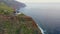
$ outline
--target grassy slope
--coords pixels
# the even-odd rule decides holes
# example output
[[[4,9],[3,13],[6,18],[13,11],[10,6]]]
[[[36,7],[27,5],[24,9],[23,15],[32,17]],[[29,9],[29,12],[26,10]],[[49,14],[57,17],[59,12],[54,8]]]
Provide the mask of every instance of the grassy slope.
[[[3,14],[7,13],[8,14],[14,11],[14,10],[6,5],[2,2],[1,4],[0,2],[0,14]]]
[[[0,24],[1,28],[0,26],[1,32],[3,32],[3,34],[41,34],[40,30],[34,25],[35,21],[34,23],[32,19],[26,18],[26,16],[19,16],[21,17],[17,16],[16,17],[14,16],[8,16],[10,17],[6,16],[2,16],[1,18],[0,16]]]
[[[21,14],[17,16],[12,16],[12,15],[9,15],[11,12],[13,12],[12,8],[9,7],[7,6],[4,3],[0,4],[0,34],[41,34],[40,30],[36,26],[34,26],[34,23],[33,21],[32,18],[29,17],[24,15],[24,14]],[[7,15],[8,14],[8,15]]]

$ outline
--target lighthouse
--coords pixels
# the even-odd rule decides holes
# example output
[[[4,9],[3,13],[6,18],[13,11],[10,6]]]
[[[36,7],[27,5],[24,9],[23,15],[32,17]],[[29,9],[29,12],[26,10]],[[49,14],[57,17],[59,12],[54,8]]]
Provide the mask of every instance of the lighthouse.
[[[14,13],[18,15],[22,13],[17,9],[16,8],[16,13]]]
[[[14,16],[16,16],[22,13],[17,9],[15,9],[13,13]]]

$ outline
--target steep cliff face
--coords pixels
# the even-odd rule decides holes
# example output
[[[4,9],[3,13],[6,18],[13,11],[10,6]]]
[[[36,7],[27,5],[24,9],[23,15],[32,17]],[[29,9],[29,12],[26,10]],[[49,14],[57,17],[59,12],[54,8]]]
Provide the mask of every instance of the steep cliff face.
[[[0,34],[41,34],[41,32],[32,18],[23,14],[16,15],[16,17],[13,13],[14,11],[10,6],[9,8],[6,4],[2,3],[1,5],[0,3]]]
[[[1,15],[0,13],[0,34],[41,34],[41,32],[34,21],[31,17],[27,16],[23,15],[25,16],[20,15],[18,16],[11,16]]]

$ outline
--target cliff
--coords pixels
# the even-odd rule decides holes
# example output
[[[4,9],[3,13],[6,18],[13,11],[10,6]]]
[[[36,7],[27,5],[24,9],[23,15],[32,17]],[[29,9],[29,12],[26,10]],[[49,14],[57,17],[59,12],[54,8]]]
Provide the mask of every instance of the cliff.
[[[19,11],[20,8],[24,8],[26,5],[24,3],[18,2],[14,0],[0,0],[0,4],[2,2],[6,4],[8,6],[14,9],[18,9]]]
[[[20,14],[15,16],[13,12],[15,11],[10,7],[9,7],[3,3],[1,4],[0,5],[0,34],[41,34],[41,32],[32,18],[23,14]]]
[[[41,34],[41,32],[32,18],[28,16],[19,16],[21,15],[17,16],[11,16],[1,15],[0,13],[0,34]]]

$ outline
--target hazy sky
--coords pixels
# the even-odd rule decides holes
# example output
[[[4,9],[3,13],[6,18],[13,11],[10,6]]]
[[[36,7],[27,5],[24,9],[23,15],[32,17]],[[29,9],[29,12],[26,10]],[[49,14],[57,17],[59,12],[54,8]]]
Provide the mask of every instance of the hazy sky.
[[[60,0],[17,0],[17,1],[25,3],[43,3],[48,2],[46,3],[52,2],[56,2],[60,3]]]

